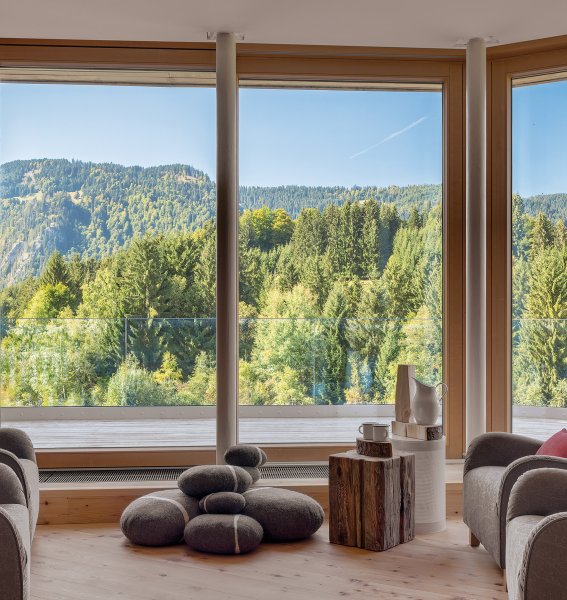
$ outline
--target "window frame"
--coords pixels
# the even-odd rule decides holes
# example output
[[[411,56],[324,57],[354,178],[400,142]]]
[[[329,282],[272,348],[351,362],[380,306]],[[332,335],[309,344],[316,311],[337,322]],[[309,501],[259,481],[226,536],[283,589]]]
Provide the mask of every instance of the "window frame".
[[[487,276],[487,341],[486,364],[487,379],[486,400],[486,431],[512,431],[512,216],[511,211],[512,189],[512,79],[531,76],[543,76],[567,70],[567,35],[488,49],[487,55]]]
[[[461,459],[465,449],[465,137],[465,56],[463,49],[445,50],[402,48],[381,48],[237,44],[237,80],[287,79],[298,81],[356,81],[362,83],[434,83],[443,85],[443,220],[444,376],[450,391],[445,409],[445,421],[447,432],[447,458]],[[210,43],[178,43],[10,39],[0,39],[0,67],[183,70],[215,70],[215,45]],[[123,454],[125,459],[132,449],[116,449],[111,454]],[[166,448],[160,456],[164,464],[168,464],[168,452]],[[49,461],[50,451],[44,451],[44,460]],[[172,448],[170,452],[178,454],[181,448]]]

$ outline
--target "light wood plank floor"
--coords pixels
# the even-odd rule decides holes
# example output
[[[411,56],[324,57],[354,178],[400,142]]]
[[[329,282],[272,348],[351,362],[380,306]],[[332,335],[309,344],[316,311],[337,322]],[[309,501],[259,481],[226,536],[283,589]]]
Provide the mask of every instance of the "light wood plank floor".
[[[118,420],[48,420],[3,422],[3,426],[22,428],[30,435],[36,448],[102,448],[215,446],[216,424],[214,419],[156,419]],[[264,444],[343,443],[353,442],[358,435],[357,430],[364,418],[244,418],[240,420],[240,442]],[[567,420],[514,418],[513,431],[545,440],[563,427],[567,427]]]
[[[195,553],[184,545],[162,549],[135,548],[129,545],[115,526],[39,526],[32,553],[32,600],[179,600],[183,598],[209,600],[330,600],[348,598],[391,600],[505,600],[508,595],[504,591],[501,573],[483,548],[469,548],[467,529],[461,521],[450,520],[446,532],[419,537],[412,542],[383,553],[376,553],[329,544],[326,526],[310,540],[293,544],[264,544],[255,552],[246,556],[222,557]]]

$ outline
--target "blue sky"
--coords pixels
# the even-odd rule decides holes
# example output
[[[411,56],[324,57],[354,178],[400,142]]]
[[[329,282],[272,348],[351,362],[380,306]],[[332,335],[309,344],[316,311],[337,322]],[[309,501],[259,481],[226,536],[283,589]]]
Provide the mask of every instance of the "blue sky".
[[[240,91],[240,181],[247,185],[301,184],[306,185],[404,185],[412,183],[440,183],[442,176],[442,102],[440,92],[397,92],[246,89]],[[0,163],[23,158],[66,158],[147,166],[177,162],[188,163],[215,177],[215,98],[213,89],[82,85],[0,84]],[[567,170],[565,166],[565,142],[567,134],[567,82],[555,82],[513,89],[513,190],[525,196],[543,193],[567,192]]]
[[[554,82],[514,88],[512,98],[512,190],[524,196],[562,192],[567,192],[567,81]]]
[[[242,89],[240,98],[240,182],[247,185],[301,184],[306,185],[404,185],[412,183],[440,183],[442,176],[442,101],[440,92],[431,93]],[[215,177],[215,99],[213,89],[80,85],[2,84],[0,88],[0,162],[29,158],[64,158],[145,166],[178,162],[191,164]]]

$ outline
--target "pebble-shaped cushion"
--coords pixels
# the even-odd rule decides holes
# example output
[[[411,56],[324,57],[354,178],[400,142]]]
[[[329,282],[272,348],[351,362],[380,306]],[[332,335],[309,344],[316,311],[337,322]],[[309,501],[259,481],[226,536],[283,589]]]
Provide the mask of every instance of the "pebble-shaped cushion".
[[[252,478],[253,483],[256,483],[261,477],[261,473],[259,469],[255,467],[241,467],[244,469],[249,473]]]
[[[267,456],[263,450],[257,446],[246,444],[240,444],[231,447],[226,450],[224,457],[225,462],[230,465],[244,467],[259,467],[266,463],[267,459]]]
[[[304,539],[315,533],[322,525],[324,518],[324,513],[320,504],[310,497],[297,492],[278,488],[260,488],[249,489],[244,495],[246,500],[246,506],[243,513],[257,520],[263,527],[266,540],[275,542],[294,541]]]
[[[121,516],[120,525],[123,533],[132,543],[147,546],[164,546],[176,544],[183,540],[184,529],[191,519],[200,514],[198,500],[184,494],[180,490],[174,489],[151,493],[135,500],[125,509]]]
[[[185,529],[184,536],[187,545],[197,551],[219,554],[241,554],[249,552],[257,548],[262,541],[263,533],[261,525],[252,518],[240,514],[234,515],[209,514],[201,515],[190,521]]]
[[[178,480],[178,486],[186,495],[201,498],[211,493],[229,491],[241,493],[247,489],[252,483],[252,477],[243,469],[237,466],[225,465],[206,465],[192,467],[182,473]]]
[[[237,514],[242,512],[246,504],[246,500],[242,494],[231,492],[219,492],[210,494],[201,499],[199,505],[201,512],[211,514]]]

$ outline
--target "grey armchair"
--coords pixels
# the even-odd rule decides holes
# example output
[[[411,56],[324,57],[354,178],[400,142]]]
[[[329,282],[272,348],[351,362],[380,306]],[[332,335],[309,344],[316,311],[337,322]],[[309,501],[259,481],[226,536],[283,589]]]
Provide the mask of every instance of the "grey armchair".
[[[567,470],[567,459],[545,456],[534,456],[543,442],[528,437],[507,433],[487,433],[476,438],[469,446],[465,460],[464,471],[464,504],[463,519],[470,531],[470,542],[472,546],[483,545],[502,569],[506,568],[506,527],[507,509],[512,488],[521,475],[529,471],[542,468],[553,468]]]
[[[5,600],[28,600],[29,593],[30,552],[38,517],[39,507],[39,475],[33,445],[29,437],[22,430],[3,428],[0,432],[0,599]]]
[[[5,600],[27,600],[29,596],[30,564],[30,555],[31,543],[29,513],[23,488],[19,479],[14,471],[4,464],[0,464],[0,599]]]
[[[567,572],[566,565],[567,545],[567,471],[560,469],[552,469],[544,468],[525,473],[518,480],[511,492],[507,512],[506,579],[510,600],[553,600],[567,597]]]

